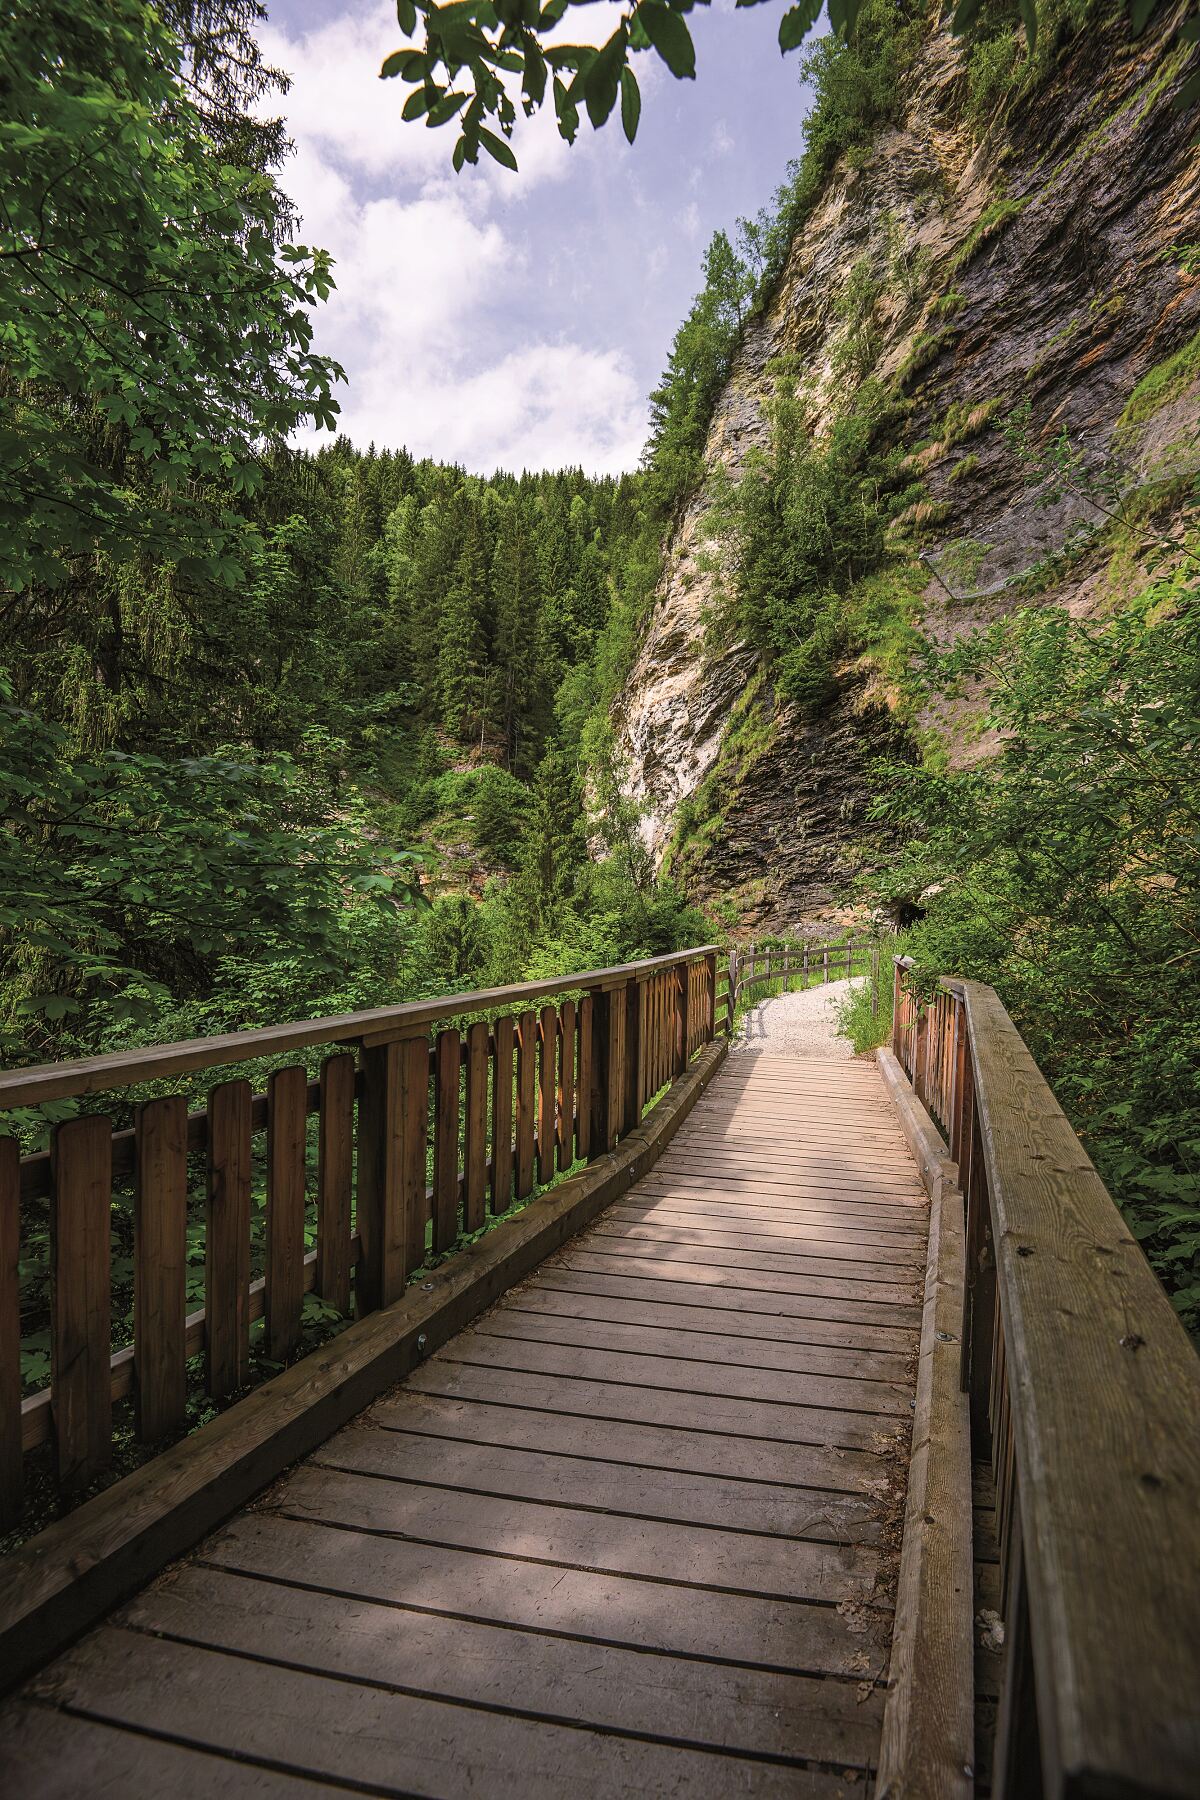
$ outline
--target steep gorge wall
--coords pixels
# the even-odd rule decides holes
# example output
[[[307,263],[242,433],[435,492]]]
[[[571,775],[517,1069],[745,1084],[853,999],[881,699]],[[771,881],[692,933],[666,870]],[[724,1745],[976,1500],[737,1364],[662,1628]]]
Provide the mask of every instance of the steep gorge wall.
[[[1162,34],[1133,44],[1118,30],[1080,41],[1037,95],[978,141],[965,117],[962,50],[942,33],[929,39],[913,68],[904,124],[879,133],[866,158],[842,159],[795,240],[771,304],[750,322],[710,426],[705,463],[740,481],[750,450],[768,445],[774,361],[785,356],[801,369],[810,430],[819,439],[843,400],[846,379],[836,354],[846,327],[837,307],[853,268],[867,257],[880,274],[874,374],[905,397],[903,440],[925,487],[921,502],[893,525],[892,570],[916,595],[915,625],[941,643],[1028,599],[1014,579],[1039,564],[1041,597],[1084,613],[1113,604],[1110,542],[1049,562],[1079,532],[1105,522],[1084,497],[1036,494],[997,424],[1023,402],[1043,443],[1065,431],[1093,468],[1119,464],[1124,487],[1162,483],[1196,454],[1200,361],[1188,354],[1200,328],[1200,258],[1179,260],[1178,246],[1200,240],[1200,169],[1193,118],[1174,107],[1183,53],[1163,54]],[[718,629],[725,575],[705,488],[678,519],[640,653],[615,710],[616,737],[649,845],[681,875],[694,898],[730,900],[744,927],[816,928],[842,917],[851,879],[881,851],[868,815],[872,763],[881,751],[915,755],[922,730],[935,732],[956,759],[980,753],[971,718],[899,717],[896,693],[868,647],[839,669],[836,696],[813,718],[779,703],[755,652]],[[1121,424],[1136,386],[1165,369],[1159,393]]]

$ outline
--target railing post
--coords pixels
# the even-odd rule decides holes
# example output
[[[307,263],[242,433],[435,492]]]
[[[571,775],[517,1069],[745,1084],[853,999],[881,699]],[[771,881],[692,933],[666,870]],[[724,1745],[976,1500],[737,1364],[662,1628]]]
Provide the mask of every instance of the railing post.
[[[902,1047],[903,1022],[902,1018],[903,984],[902,966],[899,957],[893,957],[893,1011],[892,1034],[892,1051],[903,1068],[905,1062]]]
[[[802,950],[802,991],[807,991],[809,984],[809,951],[807,943],[805,943]]]
[[[627,982],[625,989],[625,1052],[621,1136],[631,1131],[640,1120],[645,1094],[648,1043],[647,1020],[648,989],[645,977],[639,977]]]
[[[0,1527],[5,1529],[17,1523],[23,1508],[23,1454],[21,1409],[19,1260],[20,1256],[20,1144],[14,1136],[0,1138]]]
[[[677,982],[675,997],[675,1073],[684,1074],[689,1066],[690,998],[690,964],[684,963],[676,969]]]
[[[715,1039],[716,1023],[716,953],[713,951],[708,953],[705,959],[706,967],[706,1023],[705,1042],[711,1042]]]
[[[880,952],[878,942],[873,940],[871,946],[870,971],[869,975],[871,995],[871,1010],[873,1018],[877,1018],[879,1011],[879,996]]]

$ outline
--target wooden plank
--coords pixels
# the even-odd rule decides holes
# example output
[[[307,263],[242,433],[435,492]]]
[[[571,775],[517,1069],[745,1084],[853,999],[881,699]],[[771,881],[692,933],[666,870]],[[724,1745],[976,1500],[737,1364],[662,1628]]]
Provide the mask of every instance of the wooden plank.
[[[592,1155],[592,1119],[594,1115],[594,1088],[596,1084],[596,1063],[594,1059],[594,1034],[591,1030],[597,1003],[590,994],[585,994],[579,1003],[579,1086],[576,1104],[576,1153],[585,1164]]]
[[[556,1108],[557,1076],[557,1010],[551,1005],[541,1009],[538,1022],[539,1072],[537,1102],[537,1178],[540,1185],[548,1185],[554,1174],[557,1137]]]
[[[187,1150],[187,1104],[184,1096],[170,1096],[145,1102],[137,1110],[135,1127],[137,1146],[134,1211],[134,1375],[135,1428],[140,1442],[153,1442],[173,1432],[184,1422],[186,1399],[186,1244],[188,1189]]]
[[[646,1682],[645,1656],[628,1648],[526,1634],[479,1620],[450,1619],[427,1611],[405,1613],[400,1631],[391,1606],[264,1582],[227,1570],[185,1569],[175,1584],[142,1595],[126,1616],[139,1629],[335,1676],[351,1685],[369,1682],[394,1692],[430,1691],[466,1706],[552,1719],[587,1729],[634,1734],[639,1741],[691,1742],[749,1754],[867,1764],[879,1734],[879,1697],[864,1705],[849,1686],[784,1672],[735,1670],[694,1659],[659,1658],[653,1683]]]
[[[601,1350],[633,1357],[663,1358],[695,1364],[695,1381],[703,1387],[708,1364],[718,1371],[745,1370],[839,1377],[864,1384],[854,1401],[857,1406],[865,1397],[873,1404],[876,1385],[883,1391],[881,1410],[902,1410],[912,1394],[907,1359],[875,1352],[834,1349],[787,1340],[761,1339],[704,1329],[702,1320],[692,1329],[680,1329],[667,1315],[672,1308],[650,1309],[652,1323],[591,1317],[577,1305],[553,1307],[536,1287],[493,1311],[475,1330],[475,1335]]]
[[[516,1022],[518,1047],[516,1109],[516,1195],[518,1199],[526,1198],[534,1188],[536,1124],[536,1013],[530,1010],[520,1014]]]
[[[32,1702],[20,1702],[0,1713],[0,1759],[13,1793],[34,1800],[76,1800],[83,1794],[117,1800],[132,1795],[172,1796],[172,1800],[203,1800],[217,1791],[237,1795],[237,1800],[296,1800],[297,1776],[187,1747],[165,1738],[125,1729]],[[302,1792],[319,1797],[345,1793],[343,1788],[305,1776]]]
[[[623,1082],[623,1098],[620,1129],[623,1134],[633,1129],[640,1119],[645,1097],[649,1047],[648,986],[647,981],[636,981],[627,985],[624,991],[624,1016],[625,1020]]]
[[[768,1800],[831,1800],[838,1790],[836,1779],[782,1763],[739,1763],[736,1757],[660,1741],[625,1737],[489,1708],[474,1708],[368,1683],[359,1683],[107,1626],[63,1662],[64,1702],[95,1717],[142,1732],[168,1731],[189,1744],[291,1772],[294,1781],[312,1774],[354,1790],[389,1795],[435,1792],[450,1799],[485,1794],[492,1800],[558,1800],[566,1784],[600,1800],[624,1800],[634,1762],[650,1793],[722,1791],[728,1779]],[[347,1651],[363,1646],[347,1631],[337,1632]]]
[[[616,1447],[630,1439],[636,1448],[633,1467],[613,1456],[614,1442],[605,1442],[606,1456],[590,1456],[518,1442],[503,1445],[489,1441],[486,1408],[449,1404],[446,1410],[476,1420],[484,1413],[483,1439],[426,1434],[428,1397],[412,1396],[411,1431],[398,1424],[395,1406],[382,1429],[376,1419],[344,1429],[319,1450],[314,1459],[320,1466],[386,1478],[396,1477],[459,1494],[471,1493],[593,1511],[599,1506],[609,1515],[819,1542],[877,1544],[882,1534],[875,1497],[751,1479],[728,1479],[711,1473],[649,1467],[636,1458],[648,1454],[634,1427],[612,1427]],[[524,1414],[536,1426],[540,1415]]]
[[[485,1222],[487,1176],[488,1082],[489,1031],[487,1021],[474,1021],[466,1031],[466,1091],[463,1220],[464,1231],[469,1234],[479,1230]]]
[[[110,1344],[110,1120],[94,1115],[69,1120],[56,1127],[52,1142],[54,1185],[51,1213],[51,1382],[58,1482],[63,1491],[76,1491],[107,1465],[111,1455]]]
[[[8,1529],[20,1518],[23,1504],[23,1451],[21,1405],[19,1260],[20,1256],[20,1144],[16,1137],[1,1137],[0,1142],[0,1529]]]
[[[362,1052],[362,1090],[358,1108],[357,1183],[355,1222],[362,1246],[354,1280],[355,1308],[359,1319],[391,1302],[403,1288],[404,1238],[402,1215],[400,1160],[400,1044],[392,1043]]]
[[[760,1355],[770,1367],[779,1355],[803,1367],[808,1359],[833,1373],[862,1374],[889,1381],[904,1380],[911,1366],[911,1334],[870,1328],[846,1334],[835,1324],[712,1306],[697,1306],[651,1297],[635,1298],[578,1285],[550,1286],[541,1279],[510,1299],[496,1314],[497,1330],[507,1330],[509,1320],[535,1320],[547,1330],[568,1329],[570,1340],[593,1325],[614,1329],[642,1327],[662,1336],[664,1346],[695,1339],[719,1339],[729,1360],[752,1366]]]
[[[506,1015],[496,1020],[493,1031],[494,1045],[491,1207],[494,1214],[506,1211],[512,1200],[513,1178],[513,1123],[514,1019]]]
[[[747,1440],[766,1440],[819,1451],[812,1480],[836,1487],[839,1458],[853,1451],[878,1458],[901,1422],[887,1414],[846,1413],[839,1409],[771,1404],[618,1381],[597,1380],[453,1361],[431,1360],[410,1378],[415,1391],[455,1397],[653,1425],[665,1429],[705,1430]]]
[[[1020,1481],[1020,1520],[1044,1764],[1052,1784],[1181,1795],[1193,1790],[1200,1759],[1200,1634],[1195,1630],[1200,1598],[1200,1438],[1191,1426],[1200,1414],[1200,1364],[1176,1314],[994,991],[969,981],[964,985],[989,1193],[1016,1466]]]
[[[864,1209],[814,1205],[810,1208],[796,1206],[774,1207],[768,1202],[725,1196],[719,1192],[710,1198],[700,1194],[671,1189],[647,1192],[640,1183],[636,1191],[613,1209],[612,1218],[721,1232],[742,1230],[748,1238],[785,1236],[801,1243],[822,1240],[840,1244],[851,1256],[875,1247],[903,1253],[892,1260],[919,1259],[925,1239],[922,1221],[897,1208],[893,1219]]]
[[[721,1289],[721,1305],[733,1293],[752,1296],[760,1307],[795,1301],[801,1316],[861,1320],[870,1323],[914,1328],[919,1322],[916,1307],[892,1300],[878,1301],[847,1290],[848,1283],[822,1281],[815,1277],[795,1278],[769,1272],[724,1269],[720,1265],[610,1256],[583,1249],[564,1256],[560,1266],[577,1274],[616,1276],[620,1282],[647,1282],[670,1287],[678,1283],[694,1291],[706,1286]]]
[[[288,1362],[299,1344],[304,1292],[307,1123],[307,1072],[301,1065],[273,1072],[268,1091],[265,1333],[266,1354],[271,1361]]]
[[[461,1038],[458,1030],[448,1028],[438,1032],[435,1039],[433,1214],[432,1248],[436,1255],[452,1248],[458,1236],[459,1144],[461,1057]]]
[[[601,1088],[601,1112],[603,1121],[600,1142],[595,1147],[601,1150],[615,1148],[625,1128],[625,1103],[626,1066],[625,1051],[628,1005],[625,987],[620,987],[607,994],[608,1010],[605,1062],[596,1069]]]
[[[291,1517],[331,1522],[353,1521],[359,1531],[419,1538],[445,1546],[529,1559],[777,1599],[869,1603],[881,1560],[873,1547],[745,1535],[670,1522],[641,1521],[635,1533],[622,1518],[602,1512],[431,1489],[398,1479],[382,1480],[317,1466],[309,1461],[284,1478],[273,1497],[279,1509]]]
[[[236,1080],[219,1084],[209,1095],[209,1141],[207,1162],[206,1235],[206,1387],[215,1398],[225,1398],[246,1384],[249,1370],[248,1294],[250,1275],[251,1142],[250,1082]]]
[[[924,1303],[887,1700],[880,1753],[879,1792],[927,1794],[934,1800],[972,1800],[976,1760],[974,1740],[971,1460],[969,1407],[959,1379],[958,1329],[961,1318],[965,1258],[963,1197],[957,1187],[938,1179],[933,1190]]]
[[[750,1252],[706,1251],[699,1247],[640,1242],[590,1235],[564,1254],[575,1260],[586,1256],[592,1264],[613,1269],[683,1271],[683,1279],[696,1280],[695,1271],[718,1269],[742,1287],[763,1287],[766,1291],[814,1293],[852,1300],[913,1306],[918,1285],[911,1279],[881,1280],[865,1276],[860,1266],[846,1265],[847,1273],[838,1271],[839,1265],[819,1258],[785,1259]],[[893,1276],[904,1272],[889,1270]]]
[[[219,1566],[273,1577],[306,1567],[319,1568],[321,1580],[333,1591],[370,1598],[397,1599],[416,1594],[431,1611],[553,1633],[557,1639],[578,1635],[580,1619],[603,1619],[605,1638],[618,1645],[732,1664],[821,1670],[844,1675],[862,1671],[863,1634],[833,1608],[692,1590],[681,1608],[679,1590],[665,1583],[529,1561],[519,1564],[520,1578],[513,1580],[514,1563],[506,1557],[377,1537],[366,1540],[355,1532],[283,1516],[252,1513],[239,1517],[209,1545],[208,1559]]]
[[[557,1164],[560,1173],[572,1166],[575,1156],[576,1064],[578,1036],[576,1003],[569,999],[562,1003],[560,1015]]]
[[[864,1277],[874,1271],[891,1279],[905,1280],[922,1268],[923,1261],[918,1248],[887,1249],[873,1242],[850,1254],[836,1233],[800,1239],[785,1226],[758,1234],[736,1223],[723,1232],[712,1225],[657,1217],[627,1218],[610,1215],[594,1229],[593,1240],[611,1237],[644,1244],[668,1244],[678,1247],[696,1246],[723,1253],[729,1266],[744,1266],[738,1260],[742,1252],[770,1257],[768,1266],[789,1269],[802,1259],[803,1268],[819,1263],[823,1271]]]
[[[316,1291],[324,1301],[345,1316],[350,1313],[351,1247],[354,1143],[355,1063],[352,1055],[342,1054],[323,1059],[320,1077],[320,1107],[318,1151]]]
[[[893,1415],[909,1414],[910,1389],[906,1383],[890,1383],[790,1369],[775,1369],[675,1356],[644,1341],[640,1348],[563,1344],[548,1336],[499,1333],[471,1328],[439,1353],[439,1360],[481,1368],[562,1376],[566,1378],[754,1402],[786,1409],[801,1408],[867,1416],[871,1432],[890,1429]],[[856,1434],[853,1441],[862,1448],[861,1421],[844,1419],[838,1428]]]
[[[399,1213],[396,1223],[398,1235],[398,1272],[396,1290],[389,1298],[398,1298],[403,1294],[406,1277],[423,1264],[427,1253],[428,1206],[426,1189],[430,1118],[430,1052],[426,1037],[409,1038],[399,1046]]]

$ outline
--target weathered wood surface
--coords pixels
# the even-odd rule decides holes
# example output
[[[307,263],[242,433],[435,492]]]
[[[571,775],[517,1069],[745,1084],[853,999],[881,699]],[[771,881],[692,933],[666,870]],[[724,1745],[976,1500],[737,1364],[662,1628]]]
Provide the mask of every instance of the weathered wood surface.
[[[287,1780],[375,1793],[510,1796],[867,1796],[878,1757],[892,1619],[895,1522],[902,1504],[925,1250],[925,1216],[913,1166],[873,1070],[744,1057],[696,1105],[664,1161],[566,1246],[202,1546],[36,1678],[0,1712],[0,1761],[25,1797],[83,1791],[285,1793]],[[747,1146],[806,1177],[780,1192],[738,1159],[712,1153],[748,1120]],[[819,1101],[844,1092],[861,1130],[809,1145]],[[533,1150],[518,1103],[518,1180]],[[518,1084],[533,1119],[532,1057]],[[665,1172],[666,1161],[701,1165],[699,1179]],[[588,1111],[590,1068],[580,1067],[579,1110]],[[614,1062],[634,1047],[621,1024]]]

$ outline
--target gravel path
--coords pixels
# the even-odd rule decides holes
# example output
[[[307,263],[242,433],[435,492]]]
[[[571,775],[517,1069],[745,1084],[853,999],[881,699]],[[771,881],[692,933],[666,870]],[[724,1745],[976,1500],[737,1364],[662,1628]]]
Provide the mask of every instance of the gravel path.
[[[731,1053],[757,1051],[782,1056],[851,1060],[855,1054],[849,1040],[837,1035],[837,1013],[844,998],[858,982],[844,979],[829,984],[768,999],[759,1004],[743,1018],[731,1046]]]

